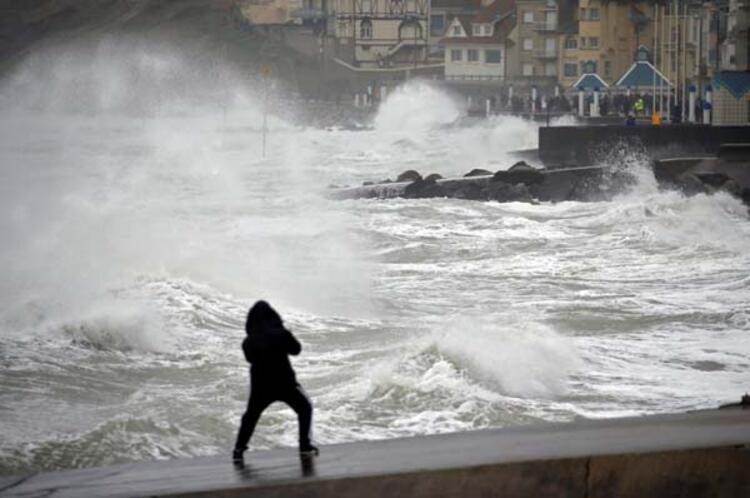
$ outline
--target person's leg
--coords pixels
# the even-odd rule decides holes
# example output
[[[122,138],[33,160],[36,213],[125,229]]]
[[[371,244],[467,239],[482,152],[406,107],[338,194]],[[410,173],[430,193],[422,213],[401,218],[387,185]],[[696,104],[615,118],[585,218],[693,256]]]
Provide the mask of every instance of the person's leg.
[[[285,393],[280,399],[291,407],[297,413],[299,426],[299,443],[301,451],[306,451],[314,448],[311,443],[312,407],[311,403],[301,386],[297,386]]]
[[[242,418],[235,445],[235,456],[240,455],[247,449],[247,445],[253,433],[261,414],[273,400],[256,390],[251,391],[247,408]]]

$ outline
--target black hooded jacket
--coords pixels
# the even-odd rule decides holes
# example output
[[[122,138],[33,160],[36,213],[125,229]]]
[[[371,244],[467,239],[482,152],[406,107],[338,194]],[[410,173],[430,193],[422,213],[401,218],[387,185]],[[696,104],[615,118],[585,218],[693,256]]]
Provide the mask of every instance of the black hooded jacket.
[[[244,340],[242,346],[246,359],[251,365],[251,382],[253,387],[263,389],[277,389],[281,390],[296,387],[296,377],[288,356],[300,354],[301,345],[289,330],[285,328],[279,315],[266,301],[259,301],[249,310],[246,326],[247,336]]]

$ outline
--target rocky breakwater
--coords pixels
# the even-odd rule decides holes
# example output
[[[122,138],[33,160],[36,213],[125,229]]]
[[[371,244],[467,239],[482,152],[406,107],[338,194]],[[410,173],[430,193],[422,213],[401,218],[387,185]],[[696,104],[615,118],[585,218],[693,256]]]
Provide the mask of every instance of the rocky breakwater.
[[[332,186],[328,196],[338,199],[381,198],[427,198],[438,197],[485,201],[510,202],[557,202],[569,200],[590,201],[609,199],[636,181],[629,172],[617,168],[593,166],[589,167],[554,169],[536,168],[523,161],[519,161],[506,170],[492,171],[475,168],[460,178],[447,179],[438,174],[423,176],[415,170],[404,171],[395,181],[367,182],[358,187],[344,187]]]

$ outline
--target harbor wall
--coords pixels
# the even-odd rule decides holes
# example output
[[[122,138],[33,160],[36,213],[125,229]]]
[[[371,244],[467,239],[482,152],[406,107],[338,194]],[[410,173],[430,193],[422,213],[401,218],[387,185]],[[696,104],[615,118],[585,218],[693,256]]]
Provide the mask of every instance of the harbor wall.
[[[640,125],[636,126],[610,125],[608,126],[581,126],[543,127],[539,128],[539,157],[547,168],[559,167],[586,166],[606,162],[613,152],[626,148],[646,153],[650,159],[659,159],[667,157],[717,156],[721,144],[750,142],[750,126],[671,125],[667,126]]]

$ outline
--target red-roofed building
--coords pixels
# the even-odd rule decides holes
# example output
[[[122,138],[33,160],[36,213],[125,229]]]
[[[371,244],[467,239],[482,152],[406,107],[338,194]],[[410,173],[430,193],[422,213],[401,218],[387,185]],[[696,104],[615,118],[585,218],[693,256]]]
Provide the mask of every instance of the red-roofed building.
[[[441,44],[445,49],[445,80],[473,82],[504,81],[507,75],[509,47],[513,44],[508,38],[516,23],[516,7],[515,0],[497,0],[484,6],[474,15],[455,15],[451,17]]]

